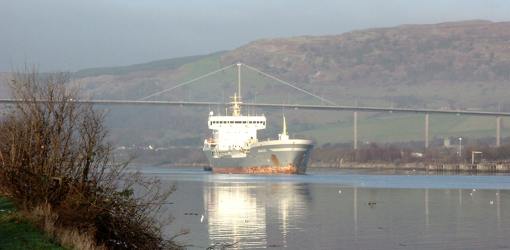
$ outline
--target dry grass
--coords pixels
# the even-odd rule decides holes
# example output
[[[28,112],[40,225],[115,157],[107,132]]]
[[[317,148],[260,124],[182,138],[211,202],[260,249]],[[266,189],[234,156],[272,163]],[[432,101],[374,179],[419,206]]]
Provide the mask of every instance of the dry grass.
[[[89,232],[81,232],[75,229],[67,228],[60,226],[56,223],[58,215],[52,211],[51,207],[48,203],[43,205],[40,205],[29,211],[25,210],[19,213],[21,216],[40,228],[62,246],[69,249],[84,250],[106,250],[107,248],[103,246],[97,246],[95,243],[94,236]]]
[[[57,232],[56,236],[62,246],[69,248],[81,250],[106,250],[107,248],[103,246],[96,246],[93,237],[87,234],[82,234],[75,230],[61,229]]]

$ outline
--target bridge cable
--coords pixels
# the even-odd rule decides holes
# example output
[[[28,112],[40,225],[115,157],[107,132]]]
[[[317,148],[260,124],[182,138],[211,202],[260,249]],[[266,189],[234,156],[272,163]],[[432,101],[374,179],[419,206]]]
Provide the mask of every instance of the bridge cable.
[[[298,87],[288,82],[271,75],[268,74],[256,68],[249,65],[243,63],[242,65],[266,77],[274,80],[280,83],[295,89],[299,91],[309,95],[318,99],[331,105],[337,106],[339,105],[329,100],[314,94],[304,89]]]
[[[183,82],[171,87],[141,98],[137,99],[137,100],[141,101],[146,100],[152,97],[171,91],[175,89],[192,83],[199,80],[215,74],[225,70],[236,65],[237,64],[233,64],[222,68],[215,71],[210,72],[206,74],[200,76],[187,81]]]

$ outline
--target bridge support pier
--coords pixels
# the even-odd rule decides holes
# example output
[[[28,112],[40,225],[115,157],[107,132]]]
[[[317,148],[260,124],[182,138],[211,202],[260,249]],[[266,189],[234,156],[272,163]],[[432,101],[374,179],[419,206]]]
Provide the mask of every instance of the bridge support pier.
[[[358,140],[357,121],[357,111],[354,111],[353,116],[353,149],[356,150],[357,150],[358,146]]]
[[[429,148],[429,113],[426,113],[425,116],[425,147],[426,149]]]
[[[501,117],[499,116],[497,117],[496,118],[496,147],[500,147],[501,141]]]

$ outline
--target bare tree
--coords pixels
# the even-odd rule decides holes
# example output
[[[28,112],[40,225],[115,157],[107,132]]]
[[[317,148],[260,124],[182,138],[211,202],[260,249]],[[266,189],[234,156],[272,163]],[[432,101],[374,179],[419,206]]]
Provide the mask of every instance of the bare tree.
[[[154,249],[179,248],[173,242],[164,240],[153,216],[158,212],[164,202],[172,192],[174,188],[163,188],[157,180],[144,178],[138,174],[130,174],[125,171],[127,164],[116,164],[112,159],[112,146],[106,142],[107,132],[104,126],[104,113],[95,110],[92,106],[76,102],[78,95],[78,90],[67,86],[70,75],[63,73],[41,75],[34,69],[25,68],[22,72],[14,74],[10,83],[13,97],[23,101],[16,104],[2,119],[0,123],[0,188],[11,196],[18,206],[29,210],[46,203],[58,216],[57,224],[61,226],[77,228],[86,233],[93,235],[98,245],[103,245],[111,249]],[[136,186],[145,193],[135,198],[133,190]]]

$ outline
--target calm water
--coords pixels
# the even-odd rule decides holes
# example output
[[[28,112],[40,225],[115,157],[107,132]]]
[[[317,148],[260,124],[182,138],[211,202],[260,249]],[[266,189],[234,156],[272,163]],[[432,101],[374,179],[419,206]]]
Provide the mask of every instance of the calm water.
[[[181,229],[189,229],[191,233],[178,239],[182,242],[191,245],[188,249],[202,249],[217,243],[235,243],[235,249],[282,248],[297,249],[510,249],[510,176],[434,175],[412,172],[389,172],[326,170],[312,170],[305,176],[259,176],[237,175],[213,175],[200,169],[168,169],[150,167],[141,169],[146,175],[157,176],[170,184],[177,184],[177,190],[171,197],[172,204],[167,206],[175,219],[166,233],[172,234]]]

